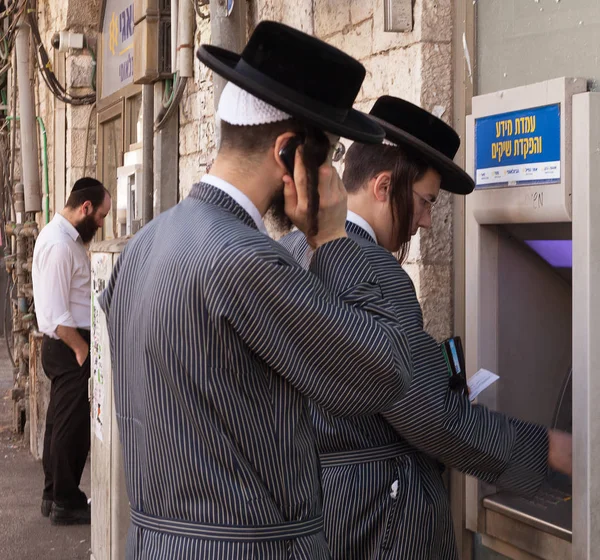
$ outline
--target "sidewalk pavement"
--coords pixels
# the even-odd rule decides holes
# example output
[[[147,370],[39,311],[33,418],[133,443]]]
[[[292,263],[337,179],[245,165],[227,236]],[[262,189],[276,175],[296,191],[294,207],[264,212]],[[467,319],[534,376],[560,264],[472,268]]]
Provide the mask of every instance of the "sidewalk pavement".
[[[0,559],[29,560],[90,560],[90,526],[55,527],[51,525],[49,519],[42,517],[40,512],[41,496],[43,485],[43,475],[41,462],[35,461],[25,446],[21,437],[17,437],[12,431],[12,403],[10,392],[13,382],[12,365],[2,336],[0,340]],[[88,459],[81,486],[83,491],[90,496],[90,476]]]

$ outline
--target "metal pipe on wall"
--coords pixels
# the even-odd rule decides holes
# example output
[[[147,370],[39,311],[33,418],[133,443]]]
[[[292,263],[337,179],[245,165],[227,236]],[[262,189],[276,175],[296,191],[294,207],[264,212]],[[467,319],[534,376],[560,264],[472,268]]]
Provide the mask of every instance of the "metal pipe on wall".
[[[226,3],[221,0],[210,0],[211,44],[239,53],[243,50],[246,42],[247,27],[246,23],[247,19],[247,6],[245,0],[238,0],[234,2],[230,13],[227,12]],[[219,99],[226,82],[224,78],[214,74],[213,79],[215,111],[218,106]]]
[[[142,123],[143,127],[142,136],[142,166],[143,174],[142,197],[142,214],[143,226],[152,220],[154,212],[154,171],[153,167],[154,153],[154,84],[144,84],[142,91]]]
[[[170,0],[171,32],[171,70],[174,74],[177,70],[177,58],[178,36],[178,16],[179,4],[178,0]]]
[[[188,78],[193,77],[194,45],[194,38],[195,16],[193,4],[190,0],[182,0],[179,2],[178,19],[178,44],[177,48],[178,54],[178,77]]]
[[[11,83],[12,94],[11,92],[11,109],[13,124],[10,130],[10,179],[9,196],[11,196],[15,188],[16,182],[15,178],[16,156],[16,129],[17,107],[17,61],[16,52],[13,48],[12,58]],[[14,200],[12,206],[12,213],[10,219],[14,220],[21,223],[24,221],[24,215],[17,216]],[[14,239],[11,239],[11,252],[16,251]]]
[[[18,91],[20,110],[22,177],[24,188],[25,213],[42,211],[38,157],[38,141],[33,93],[33,89],[30,79],[30,28],[26,21],[26,17],[22,16],[17,27],[15,43],[16,48]]]

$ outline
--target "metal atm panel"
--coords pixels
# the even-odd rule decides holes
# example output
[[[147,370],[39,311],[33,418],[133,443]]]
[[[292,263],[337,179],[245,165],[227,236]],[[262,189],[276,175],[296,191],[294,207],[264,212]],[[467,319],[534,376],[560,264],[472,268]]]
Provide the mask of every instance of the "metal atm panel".
[[[520,181],[475,190],[466,200],[466,325],[465,346],[468,372],[472,374],[482,367],[500,374],[500,380],[478,399],[481,403],[511,415],[569,431],[572,426],[574,438],[574,482],[551,472],[542,491],[532,500],[514,497],[468,479],[466,485],[466,528],[482,535],[482,543],[511,558],[533,559],[600,558],[600,548],[591,546],[600,532],[594,531],[596,496],[593,491],[595,464],[591,459],[595,441],[592,419],[597,408],[589,402],[595,388],[594,364],[600,368],[600,353],[590,334],[600,320],[600,304],[593,306],[593,278],[600,282],[600,266],[595,262],[600,255],[600,227],[595,228],[592,210],[600,211],[600,197],[592,187],[594,176],[600,181],[600,136],[590,123],[600,122],[600,97],[585,93],[585,80],[566,78],[474,98],[472,116],[468,118],[467,151],[468,171],[476,178],[475,122],[480,118],[555,104],[560,106],[560,179],[541,183]],[[578,118],[572,117],[572,107],[577,107]]]
[[[498,387],[497,405],[500,410],[524,420],[550,426],[554,415],[562,384],[571,364],[571,303],[572,293],[571,286],[548,264],[530,249],[523,240],[519,240],[500,229],[498,237],[498,372],[504,382]]]
[[[570,265],[567,247],[572,243],[570,227],[554,227],[550,224],[538,229],[537,224],[528,227],[510,228],[498,228],[498,371],[504,382],[499,386],[496,397],[496,407],[509,415],[566,431],[572,432],[571,404],[572,320],[572,288],[568,272]],[[483,500],[484,510],[499,514],[533,528],[570,542],[572,537],[572,491],[570,478],[552,472],[541,491],[533,499],[526,499],[506,493],[494,493]],[[546,240],[544,233],[551,236],[567,238]]]

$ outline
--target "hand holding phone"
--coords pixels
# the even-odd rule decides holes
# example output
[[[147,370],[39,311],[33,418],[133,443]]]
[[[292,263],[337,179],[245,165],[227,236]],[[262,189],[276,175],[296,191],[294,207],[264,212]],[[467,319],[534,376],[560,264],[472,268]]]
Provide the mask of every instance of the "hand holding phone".
[[[310,203],[310,187],[307,170],[302,157],[304,147],[298,143],[287,150],[286,157],[295,152],[294,164],[284,162],[286,167],[295,169],[293,175],[284,176],[285,211],[294,225],[306,235],[308,243],[315,249],[328,242],[341,237],[346,237],[345,224],[347,209],[347,195],[342,182],[336,170],[327,162],[316,169],[317,181],[315,181],[316,199],[318,203],[316,210],[316,221],[319,227],[315,231],[312,226],[315,220]],[[283,148],[280,153],[285,152]]]
[[[279,155],[286,167],[292,177],[294,176],[295,158],[297,149],[300,145],[304,143],[304,137],[300,135],[296,135],[291,137],[282,149],[280,150]]]

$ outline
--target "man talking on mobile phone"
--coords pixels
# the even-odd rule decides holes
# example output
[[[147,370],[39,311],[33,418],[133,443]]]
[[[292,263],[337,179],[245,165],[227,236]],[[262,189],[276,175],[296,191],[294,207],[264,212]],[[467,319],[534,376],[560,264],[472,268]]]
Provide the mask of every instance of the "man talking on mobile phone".
[[[384,135],[378,124],[351,108],[366,73],[359,62],[319,40],[281,24],[264,21],[257,26],[241,56],[214,46],[201,46],[197,55],[204,64],[229,80],[217,108],[222,124],[220,151],[210,171],[182,202],[143,228],[123,251],[100,303],[107,314],[113,364],[116,413],[122,444],[132,523],[128,537],[127,558],[230,559],[252,558],[317,560],[330,558],[323,530],[320,472],[307,398],[312,399],[337,416],[381,412],[408,389],[412,367],[406,339],[392,309],[383,302],[377,278],[357,244],[345,235],[346,192],[330,161],[340,136],[368,143],[379,143]],[[302,229],[316,252],[310,269],[305,272],[288,252],[264,233],[263,217],[270,208],[276,218]]]

